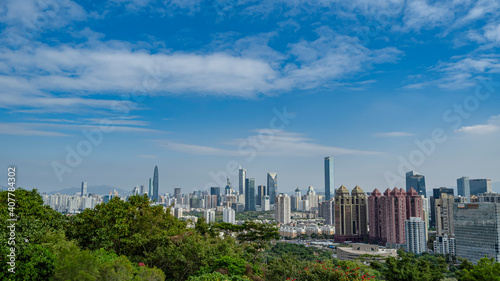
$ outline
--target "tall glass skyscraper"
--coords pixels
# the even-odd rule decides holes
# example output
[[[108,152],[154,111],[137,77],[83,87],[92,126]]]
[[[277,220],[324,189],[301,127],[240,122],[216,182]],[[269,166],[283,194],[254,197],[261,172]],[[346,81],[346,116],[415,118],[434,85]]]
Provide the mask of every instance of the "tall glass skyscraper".
[[[256,201],[255,192],[255,179],[253,178],[248,178],[250,179],[246,179],[245,188],[245,211],[254,211],[256,210],[256,206],[255,199]]]
[[[220,187],[211,187],[210,190],[210,195],[216,195],[217,197],[217,206],[220,206],[221,204],[221,198]]]
[[[148,195],[149,198],[152,198],[153,189],[152,184],[152,178],[149,178],[149,182]]]
[[[153,178],[153,196],[151,197],[152,201],[160,202],[159,201],[159,194],[158,196],[159,183],[158,168],[159,167],[155,166]]]
[[[334,158],[332,157],[325,157],[324,160],[325,183],[325,201],[327,201],[331,199],[331,188],[335,188],[334,181]]]
[[[418,195],[423,195],[427,199],[426,194],[425,177],[422,175],[417,174],[415,171],[411,171],[406,173],[406,189],[407,193],[412,187],[418,192]]]
[[[273,205],[275,204],[275,200],[277,193],[278,195],[277,178],[277,173],[268,173],[267,176],[267,195],[269,195],[270,199],[270,204]]]
[[[471,193],[470,190],[470,186],[469,177],[464,177],[457,179],[457,194],[461,196],[466,197],[468,202],[470,202],[470,197]]]
[[[244,195],[247,193],[245,193],[246,175],[246,170],[241,168],[241,165],[239,168],[239,193],[240,195]]]
[[[82,182],[81,189],[81,196],[86,196],[87,194],[87,182]]]

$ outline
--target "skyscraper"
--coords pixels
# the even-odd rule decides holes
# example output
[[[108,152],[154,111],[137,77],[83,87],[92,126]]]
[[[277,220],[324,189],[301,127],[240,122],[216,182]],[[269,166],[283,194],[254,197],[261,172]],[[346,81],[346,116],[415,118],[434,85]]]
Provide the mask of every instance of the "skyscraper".
[[[481,193],[491,193],[492,191],[491,179],[471,179],[469,180],[470,188],[470,194],[473,195],[478,195]]]
[[[423,175],[420,175],[413,171],[411,171],[406,173],[406,191],[410,191],[408,190],[413,187],[416,191],[417,191],[418,195],[424,195],[424,197],[426,197],[426,193],[425,178]]]
[[[241,166],[240,165],[239,172],[239,194],[241,195],[245,195],[245,191],[246,177],[246,170],[241,168]]]
[[[454,237],[454,222],[453,211],[454,211],[453,207],[455,202],[455,197],[451,194],[442,193],[440,198],[435,200],[435,213],[436,235],[439,236],[447,235],[450,237]]]
[[[267,195],[266,192],[266,186],[262,185],[259,185],[257,189],[257,192],[256,205],[262,206],[262,201],[265,195]]]
[[[325,157],[324,160],[325,183],[325,201],[327,201],[331,199],[331,188],[335,186],[334,183],[334,158],[332,157]]]
[[[227,179],[227,183],[224,191],[224,195],[231,195],[233,190],[232,187],[231,183],[230,182],[228,177]]]
[[[153,178],[153,196],[151,197],[152,201],[160,202],[159,201],[159,193],[158,195],[159,187],[159,183],[158,168],[159,167],[155,166]]]
[[[152,198],[153,189],[152,184],[152,178],[149,178],[149,182],[148,195],[149,198]]]
[[[82,182],[81,189],[81,196],[86,196],[87,194],[87,182]]]
[[[247,178],[245,184],[245,211],[254,211],[256,210],[255,197],[255,179],[253,178]]]
[[[270,204],[273,205],[275,204],[275,200],[277,193],[278,195],[277,178],[277,174],[275,173],[268,173],[267,176],[267,195],[269,195],[271,200]]]
[[[367,227],[367,202],[366,195],[362,189],[358,186],[355,187],[350,195],[348,189],[342,185],[336,192],[334,205],[335,211],[335,238],[336,242],[343,242],[347,241],[358,242],[363,241],[364,237],[368,234]]]
[[[462,203],[454,204],[454,225],[456,248],[456,255],[471,262],[475,263],[486,255],[489,258],[495,258],[498,262],[500,259],[500,203],[482,202],[477,203]]]
[[[468,202],[470,202],[470,197],[471,193],[470,190],[470,186],[469,177],[464,177],[457,179],[457,194],[461,196],[466,197]]]
[[[287,224],[291,222],[291,205],[290,198],[288,195],[284,194],[279,194],[275,199],[275,218],[276,222],[283,224]]]
[[[217,197],[217,206],[220,206],[221,204],[221,200],[220,187],[211,187],[210,190],[210,194],[212,195],[216,195]]]
[[[410,219],[405,221],[406,247],[406,251],[414,253],[419,254],[423,253],[427,251],[427,241],[425,233],[426,227],[424,222],[421,217],[411,217]]]
[[[436,226],[436,217],[435,200],[440,199],[442,194],[447,194],[453,196],[454,196],[454,190],[451,188],[441,187],[439,188],[434,188],[433,191],[433,196],[431,196],[430,201],[430,209],[431,207],[430,214],[430,227],[435,228]]]

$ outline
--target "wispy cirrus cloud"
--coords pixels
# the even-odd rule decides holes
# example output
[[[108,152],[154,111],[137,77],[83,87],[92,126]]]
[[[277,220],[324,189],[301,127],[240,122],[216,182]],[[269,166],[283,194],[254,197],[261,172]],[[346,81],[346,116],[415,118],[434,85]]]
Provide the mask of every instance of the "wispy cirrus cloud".
[[[378,132],[380,133],[375,133],[374,136],[377,137],[387,138],[394,137],[404,137],[413,136],[416,134],[405,132]]]
[[[220,147],[191,144],[167,141],[166,149],[180,152],[198,155],[212,155],[241,157],[248,155],[251,151],[255,151],[258,155],[267,156],[314,157],[326,155],[376,155],[382,152],[351,149],[324,145],[318,143],[313,139],[308,138],[299,133],[289,132],[282,130],[274,130],[273,134],[269,134],[269,130],[253,130],[253,134],[246,138],[236,138],[225,143]],[[259,142],[259,146],[252,146],[252,140]],[[157,141],[163,145],[165,141]]]

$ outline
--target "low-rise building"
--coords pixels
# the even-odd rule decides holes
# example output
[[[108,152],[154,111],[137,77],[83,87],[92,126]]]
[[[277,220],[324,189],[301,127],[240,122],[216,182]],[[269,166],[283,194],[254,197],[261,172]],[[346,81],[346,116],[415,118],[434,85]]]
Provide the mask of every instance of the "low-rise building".
[[[377,245],[369,244],[352,244],[352,247],[337,247],[337,258],[340,260],[352,260],[364,256],[369,260],[373,260],[384,261],[387,257],[391,256],[393,257],[397,257],[397,249],[389,249],[381,248]]]

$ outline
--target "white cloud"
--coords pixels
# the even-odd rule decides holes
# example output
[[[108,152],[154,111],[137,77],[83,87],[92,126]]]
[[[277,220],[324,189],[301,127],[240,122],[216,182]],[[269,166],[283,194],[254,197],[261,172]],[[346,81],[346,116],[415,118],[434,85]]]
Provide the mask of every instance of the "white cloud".
[[[306,138],[301,134],[279,130],[272,131],[264,129],[262,130],[256,130],[253,134],[246,138],[237,138],[225,143],[226,148],[189,144],[174,142],[167,142],[166,148],[171,150],[198,155],[213,155],[242,157],[249,156],[253,154],[265,156],[285,156],[314,157],[326,155],[375,155],[381,152],[350,149],[323,145],[317,143],[312,139]],[[163,144],[165,141],[158,141]]]
[[[456,130],[456,132],[468,134],[487,134],[491,133],[498,132],[500,131],[500,115],[496,116],[494,116],[489,119],[487,123],[488,124],[481,124],[470,126],[465,126],[460,128]]]
[[[377,137],[403,137],[414,136],[414,134],[406,132],[381,132],[373,134],[375,135],[373,136]]]

